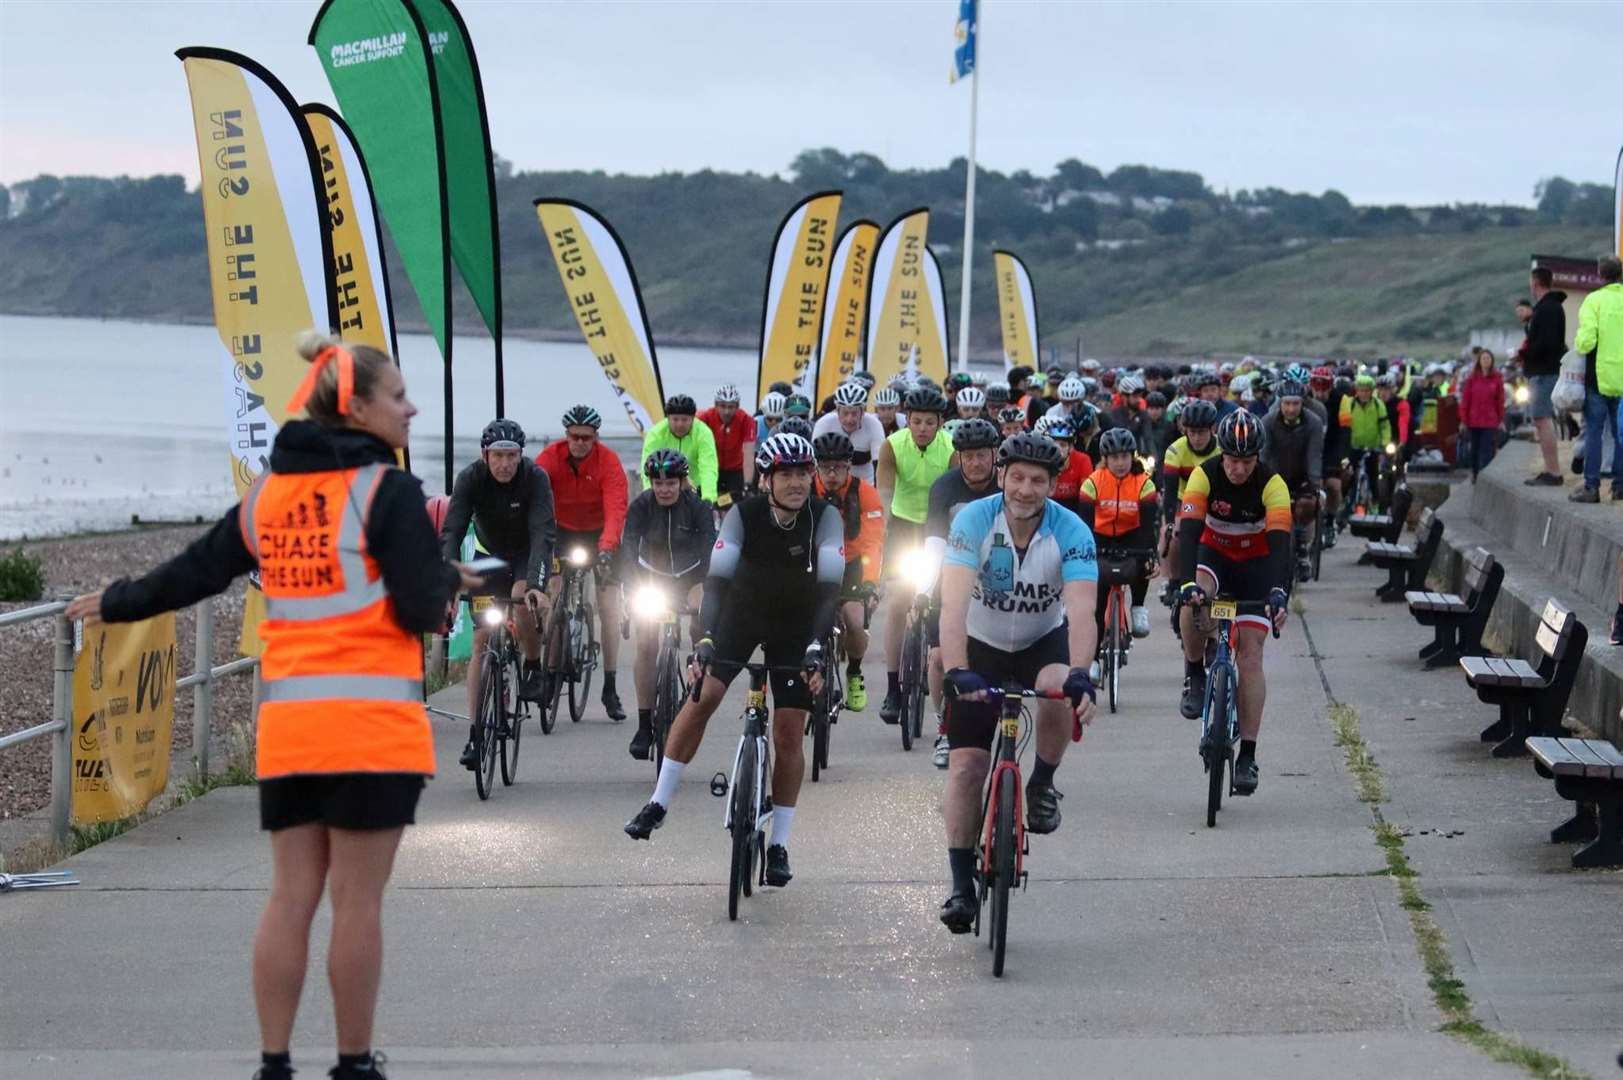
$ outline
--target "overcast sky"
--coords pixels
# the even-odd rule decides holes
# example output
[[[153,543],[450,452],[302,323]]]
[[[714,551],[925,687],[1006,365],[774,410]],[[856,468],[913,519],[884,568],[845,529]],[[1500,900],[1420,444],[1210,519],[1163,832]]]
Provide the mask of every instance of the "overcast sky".
[[[1315,193],[1334,186],[1358,203],[1529,202],[1536,180],[1551,175],[1608,183],[1623,134],[1623,6],[1614,0],[1586,3],[1053,3],[982,0],[980,161],[989,168],[1044,173],[1071,156],[1106,169],[1128,162],[1199,171],[1216,189],[1272,186]],[[495,149],[521,167],[641,173],[705,168],[783,173],[799,149],[826,145],[876,153],[893,167],[940,165],[966,151],[970,87],[948,83],[956,0],[618,3],[461,0],[480,59]],[[51,173],[198,175],[185,81],[174,48],[206,44],[243,52],[271,68],[299,100],[333,100],[307,35],[315,0],[101,0],[0,0],[0,183]]]

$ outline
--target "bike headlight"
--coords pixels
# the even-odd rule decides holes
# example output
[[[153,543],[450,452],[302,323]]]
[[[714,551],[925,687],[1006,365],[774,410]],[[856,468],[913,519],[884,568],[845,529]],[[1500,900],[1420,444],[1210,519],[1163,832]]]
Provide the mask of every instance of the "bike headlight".
[[[483,621],[488,625],[492,627],[498,626],[502,624],[505,618],[505,611],[498,605],[492,605],[483,612]]]
[[[578,567],[586,566],[590,560],[590,553],[583,547],[577,546],[570,549],[568,553],[568,558],[571,565]]]
[[[635,591],[632,597],[632,611],[637,617],[650,620],[662,618],[669,609],[669,599],[663,590],[654,585],[644,585]]]
[[[1150,455],[1145,455],[1140,457],[1139,461],[1145,472],[1153,472],[1154,464],[1154,457]]]
[[[1525,384],[1517,387],[1514,393],[1514,399],[1517,404],[1527,404],[1530,400],[1530,389]]]
[[[927,552],[922,549],[915,549],[903,555],[903,576],[919,593],[927,590],[932,584],[932,562]]]
[[[1397,452],[1397,447],[1395,443],[1389,443],[1385,447],[1385,453],[1389,456],[1394,456]]]

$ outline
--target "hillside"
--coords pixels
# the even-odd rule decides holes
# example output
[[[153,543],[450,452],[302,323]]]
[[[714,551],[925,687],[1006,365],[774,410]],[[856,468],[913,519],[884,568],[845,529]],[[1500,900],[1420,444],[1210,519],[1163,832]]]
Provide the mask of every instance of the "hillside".
[[[1195,173],[1126,165],[1108,174],[1070,159],[1048,175],[979,173],[974,351],[995,356],[999,347],[990,251],[1003,246],[1021,253],[1034,273],[1045,342],[1068,353],[1081,332],[1089,351],[1129,355],[1240,351],[1451,352],[1471,328],[1503,324],[1532,251],[1590,254],[1607,246],[1611,190],[1556,178],[1539,183],[1537,206],[1359,207],[1334,190],[1315,195],[1272,189],[1216,193]],[[573,335],[575,328],[531,204],[536,196],[568,196],[596,207],[619,229],[637,267],[657,341],[754,346],[769,245],[782,213],[805,192],[843,188],[842,224],[863,216],[883,223],[915,205],[931,206],[930,236],[943,264],[952,317],[956,317],[962,229],[962,161],[934,170],[889,170],[877,157],[826,150],[803,151],[784,178],[711,172],[644,177],[593,173],[516,173],[499,161],[497,185],[507,329],[517,333]],[[140,179],[45,176],[0,190],[0,313],[208,321],[210,311],[200,199],[175,175]],[[420,329],[420,312],[390,249],[399,323]],[[481,332],[470,298],[459,295],[454,309],[458,333]]]

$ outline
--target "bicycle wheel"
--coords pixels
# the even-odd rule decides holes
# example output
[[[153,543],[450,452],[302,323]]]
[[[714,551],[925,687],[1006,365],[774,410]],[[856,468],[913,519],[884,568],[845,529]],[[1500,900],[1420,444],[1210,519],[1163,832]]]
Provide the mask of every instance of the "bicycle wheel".
[[[476,733],[477,765],[475,771],[476,790],[480,800],[487,800],[493,790],[499,734],[503,707],[502,668],[493,652],[487,651],[481,661],[480,705]]]
[[[679,683],[674,652],[667,644],[661,651],[656,667],[655,698],[650,720],[652,739],[651,756],[657,778],[663,764],[665,740],[675,713],[674,689]]]
[[[999,978],[1003,974],[1007,933],[1008,905],[1015,872],[1015,786],[1006,775],[998,785],[997,814],[993,828],[993,839],[991,897],[992,901],[990,945],[993,953],[993,974]]]
[[[572,722],[579,722],[583,715],[589,699],[593,673],[596,667],[595,638],[592,605],[582,600],[572,617],[568,641],[571,652],[570,663],[574,676],[569,686],[569,706]]]
[[[522,723],[526,706],[518,697],[519,666],[516,654],[510,656],[507,664],[503,665],[505,676],[503,697],[508,724],[508,736],[501,741],[500,753],[501,777],[504,786],[512,786],[517,776]]]
[[[818,695],[808,719],[812,741],[811,781],[819,782],[821,771],[827,768],[827,755],[830,727],[829,723],[830,705],[832,694],[826,679],[823,691]]]
[[[752,889],[751,876],[756,831],[755,816],[756,749],[754,740],[746,737],[740,752],[735,780],[731,794],[731,861],[729,879],[728,916],[730,921],[737,921],[740,894],[749,895]]]
[[[922,619],[916,641],[915,669],[917,674],[914,690],[914,706],[912,720],[912,731],[914,742],[922,738],[924,718],[928,708],[929,697],[928,674],[929,667],[928,656],[928,646]]]
[[[1116,593],[1113,589],[1107,603],[1106,622],[1106,638],[1101,651],[1104,668],[1104,678],[1108,685],[1108,698],[1109,710],[1113,715],[1118,709],[1118,684],[1117,673],[1119,665],[1120,633],[1119,624],[1120,618],[1119,601]]]
[[[913,745],[914,719],[913,713],[917,706],[916,684],[924,675],[918,670],[915,634],[921,633],[922,620],[914,617],[905,638],[901,660],[900,684],[902,709],[900,719],[902,743],[904,751],[910,751]]]
[[[1311,579],[1316,582],[1320,579],[1321,566],[1323,550],[1324,528],[1325,522],[1322,516],[1315,521],[1313,541],[1311,547],[1310,561],[1311,565]]]
[[[1229,762],[1230,749],[1228,725],[1229,672],[1226,665],[1217,665],[1211,669],[1207,705],[1208,738],[1206,756],[1208,780],[1207,827],[1215,827],[1217,814],[1220,810],[1225,787],[1225,770]]]

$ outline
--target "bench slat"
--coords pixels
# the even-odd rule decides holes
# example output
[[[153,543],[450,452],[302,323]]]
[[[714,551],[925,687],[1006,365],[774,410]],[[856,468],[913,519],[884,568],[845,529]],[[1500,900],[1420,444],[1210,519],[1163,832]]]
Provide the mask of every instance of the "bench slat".
[[[1601,764],[1610,769],[1611,778],[1623,782],[1623,753],[1610,743],[1603,740],[1583,740],[1585,747]],[[1590,773],[1604,778],[1606,773]]]
[[[1547,737],[1533,737],[1526,740],[1526,747],[1532,755],[1558,776],[1580,776],[1584,774],[1584,764],[1570,752],[1565,745],[1565,740]]]
[[[1505,662],[1505,668],[1509,674],[1509,685],[1519,685],[1525,688],[1541,688],[1545,685],[1545,681],[1536,668],[1518,658],[1507,658]]]
[[[1535,636],[1536,645],[1544,654],[1556,659],[1560,659],[1571,636],[1575,615],[1570,612],[1563,612],[1563,617],[1556,620],[1550,620],[1549,608],[1554,606],[1553,600],[1546,610],[1545,618],[1541,623]]]
[[[1473,685],[1498,685],[1498,678],[1489,665],[1490,658],[1474,656],[1460,658],[1460,665],[1465,672],[1469,682]]]
[[[1592,778],[1609,779],[1612,774],[1612,766],[1595,751],[1588,740],[1578,739],[1562,739],[1561,743],[1566,750],[1583,765],[1583,776]]]

